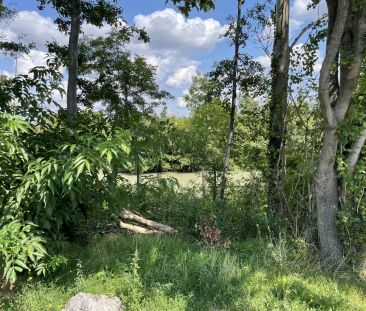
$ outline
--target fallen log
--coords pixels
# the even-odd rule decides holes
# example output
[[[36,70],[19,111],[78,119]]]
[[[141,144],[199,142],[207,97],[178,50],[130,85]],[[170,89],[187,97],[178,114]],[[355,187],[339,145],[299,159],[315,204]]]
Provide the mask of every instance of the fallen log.
[[[150,220],[136,214],[128,210],[125,210],[117,217],[123,220],[127,220],[132,221],[136,223],[141,224],[148,227],[153,229],[147,229],[150,230],[154,230],[158,232],[151,232],[153,233],[157,233],[159,232],[173,234],[178,232],[173,228],[169,226]],[[139,227],[143,229],[145,228],[141,227]]]
[[[120,221],[119,224],[120,228],[129,230],[130,231],[135,233],[144,234],[164,234],[164,232],[157,230],[153,229],[149,229],[135,225],[125,223],[122,221]]]

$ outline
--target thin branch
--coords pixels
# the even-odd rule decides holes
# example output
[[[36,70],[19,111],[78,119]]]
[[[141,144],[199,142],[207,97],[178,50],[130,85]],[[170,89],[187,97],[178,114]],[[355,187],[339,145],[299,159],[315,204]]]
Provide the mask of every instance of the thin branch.
[[[351,152],[348,158],[349,170],[350,174],[353,175],[354,170],[357,163],[359,159],[361,152],[366,140],[366,128],[364,128],[361,132],[359,136],[352,146],[351,148]]]
[[[303,28],[296,38],[295,38],[290,46],[290,50],[291,52],[297,43],[305,33],[307,31],[313,27],[326,18],[327,18],[328,14],[326,13],[325,13],[317,19],[313,21],[314,22],[308,24],[308,25]]]
[[[267,46],[264,45],[263,40],[256,31],[255,33],[256,37],[257,37],[257,41],[260,45],[262,49],[269,58],[272,58],[272,55]]]

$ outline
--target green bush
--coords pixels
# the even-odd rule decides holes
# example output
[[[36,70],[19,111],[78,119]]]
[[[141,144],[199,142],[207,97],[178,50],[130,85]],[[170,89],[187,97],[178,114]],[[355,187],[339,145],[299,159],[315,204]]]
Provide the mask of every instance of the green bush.
[[[0,239],[3,255],[2,266],[5,266],[4,275],[7,281],[13,283],[16,279],[16,273],[21,272],[25,269],[34,270],[38,273],[42,267],[44,274],[46,269],[43,260],[46,256],[46,251],[40,249],[44,247],[52,253],[61,250],[65,243],[65,235],[70,235],[75,227],[92,208],[100,209],[104,202],[112,200],[112,194],[118,183],[117,170],[128,166],[128,160],[130,133],[125,131],[105,132],[98,135],[93,134],[93,127],[89,126],[89,133],[83,127],[78,131],[74,129],[67,130],[62,117],[49,115],[38,127],[33,126],[21,117],[7,114],[0,114],[0,218],[2,225],[2,234]],[[52,142],[44,139],[49,136],[53,136],[54,144],[51,149]],[[32,250],[28,246],[39,249],[34,255]],[[77,134],[77,139],[70,135],[72,131]],[[29,222],[35,223],[36,232]],[[20,249],[14,249],[11,245],[18,245]],[[33,148],[26,148],[29,144]],[[17,259],[17,265],[13,264]],[[19,239],[23,239],[20,244]],[[26,255],[28,250],[30,255]]]
[[[14,221],[2,226],[0,230],[0,266],[3,267],[3,274],[6,280],[14,284],[17,278],[17,273],[21,273],[25,270],[29,271],[34,270],[38,275],[46,273],[46,267],[44,259],[48,255],[45,248],[46,240],[42,237],[42,233],[36,231],[33,223],[23,223],[20,221]]]

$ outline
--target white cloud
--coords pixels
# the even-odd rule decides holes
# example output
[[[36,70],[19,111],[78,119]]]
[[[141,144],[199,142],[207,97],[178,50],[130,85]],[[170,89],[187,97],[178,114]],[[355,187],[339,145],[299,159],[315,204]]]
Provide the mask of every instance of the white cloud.
[[[185,108],[187,104],[184,98],[185,97],[180,97],[178,98],[177,99],[177,103],[178,107],[183,108]]]
[[[291,34],[295,31],[298,30],[303,23],[303,21],[291,18],[290,17],[289,24],[289,30]]]
[[[0,76],[5,76],[10,78],[14,77],[14,74],[9,72],[9,71],[4,70],[0,70]]]
[[[157,73],[157,80],[173,94],[180,93],[182,88],[187,88],[191,83],[200,63],[195,59],[196,55],[211,52],[219,42],[223,40],[220,36],[226,29],[226,25],[222,25],[219,21],[213,19],[191,18],[187,19],[181,14],[171,9],[165,9],[146,15],[137,15],[134,20],[137,27],[145,28],[150,37],[150,42],[146,44],[135,39],[126,47],[132,52],[144,56],[148,62],[156,67]],[[17,73],[26,73],[32,67],[45,64],[46,52],[45,42],[54,40],[61,44],[68,44],[68,35],[59,32],[52,18],[44,16],[35,11],[20,11],[14,20],[5,26],[0,23],[3,29],[2,33],[6,40],[17,40],[20,33],[25,35],[23,42],[34,42],[37,47],[28,55],[18,57]],[[84,34],[92,37],[104,35],[111,29],[107,24],[100,28],[87,24],[82,27]],[[176,109],[183,109],[182,100],[180,106],[174,105]],[[56,99],[64,104],[65,99],[58,98]]]
[[[17,74],[27,74],[30,69],[35,67],[36,66],[45,66],[46,64],[46,56],[47,56],[46,52],[41,51],[37,50],[31,50],[29,54],[27,55],[23,55],[18,58],[17,65]]]
[[[254,60],[260,63],[265,69],[269,71],[271,67],[271,58],[267,55],[263,55],[261,56],[255,57]]]
[[[178,107],[181,108],[186,108],[187,104],[187,103],[184,98],[187,94],[188,96],[189,91],[190,90],[186,89],[182,92],[182,96],[177,98],[177,101],[176,102]]]
[[[156,67],[156,71],[157,79],[160,81],[165,81],[166,77],[171,74],[174,69],[177,65],[177,60],[175,56],[173,55],[169,55],[165,56],[158,53],[147,50],[148,51],[146,51],[142,53],[137,51],[138,54],[142,54],[150,64]],[[180,61],[183,62],[187,62],[190,60],[186,59]]]
[[[67,44],[67,36],[64,34],[58,31],[57,26],[53,22],[51,18],[42,16],[38,12],[34,11],[20,11],[15,18],[7,27],[5,31],[4,35],[7,39],[17,41],[18,35],[23,34],[25,35],[24,41],[29,42],[34,42],[38,49],[44,49],[44,44],[48,41],[56,40],[58,42],[62,44]]]
[[[56,25],[50,17],[41,16],[37,11],[19,11],[13,20],[5,28],[3,35],[7,40],[17,41],[19,35],[24,35],[23,41],[30,43],[30,42],[35,43],[38,50],[46,50],[45,45],[47,41],[56,41],[60,44],[64,45],[68,44],[68,35],[59,31]],[[82,29],[83,33],[87,36],[95,37],[104,35],[112,29],[109,25],[104,25],[100,28],[90,24],[83,24]]]
[[[223,26],[216,20],[210,18],[204,20],[200,18],[185,19],[183,15],[171,9],[165,9],[163,10],[154,12],[149,15],[138,15],[133,19],[137,27],[144,28],[148,32],[150,39],[150,45],[152,49],[175,51],[179,53],[192,52],[210,52],[220,40],[220,35],[224,32],[225,26]]]
[[[328,11],[326,5],[325,0],[321,0],[318,6],[314,9],[312,9],[308,10],[308,6],[311,2],[308,0],[294,0],[293,4],[291,7],[290,11],[295,19],[297,19],[303,22],[307,20],[310,20],[319,17]]]
[[[108,34],[112,29],[111,25],[105,24],[101,27],[99,27],[89,24],[84,24],[82,27],[83,34],[90,37],[95,37],[104,36]]]
[[[53,93],[53,98],[57,104],[64,108],[66,108],[67,105],[66,104],[67,99],[66,96],[67,84],[69,83],[65,80],[64,79],[61,83],[61,85],[65,92],[64,94],[60,94],[60,92],[55,90]],[[57,110],[56,107],[55,108],[53,104],[50,108],[53,110]]]
[[[183,67],[178,69],[170,76],[169,77],[166,83],[167,85],[179,88],[186,87],[188,87],[192,82],[193,77],[197,75],[197,66],[193,65],[189,65],[191,66]]]

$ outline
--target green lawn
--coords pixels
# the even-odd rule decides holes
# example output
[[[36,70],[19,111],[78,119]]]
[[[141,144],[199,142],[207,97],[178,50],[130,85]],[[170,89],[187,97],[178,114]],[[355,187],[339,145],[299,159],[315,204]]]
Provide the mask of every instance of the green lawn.
[[[310,254],[301,243],[292,243],[280,242],[276,245],[266,242],[256,240],[233,245],[228,249],[206,249],[193,242],[174,237],[130,236],[120,234],[96,238],[84,247],[74,245],[69,254],[69,263],[53,277],[40,281],[29,278],[25,285],[19,287],[2,299],[2,308],[7,311],[58,310],[76,293],[80,291],[99,294],[118,295],[127,306],[127,310],[171,311],[180,310],[248,310],[287,310],[291,311],[304,310],[342,310],[346,311],[359,310],[366,310],[366,284],[359,281],[353,273],[339,270],[326,270],[320,266],[316,258]]]

